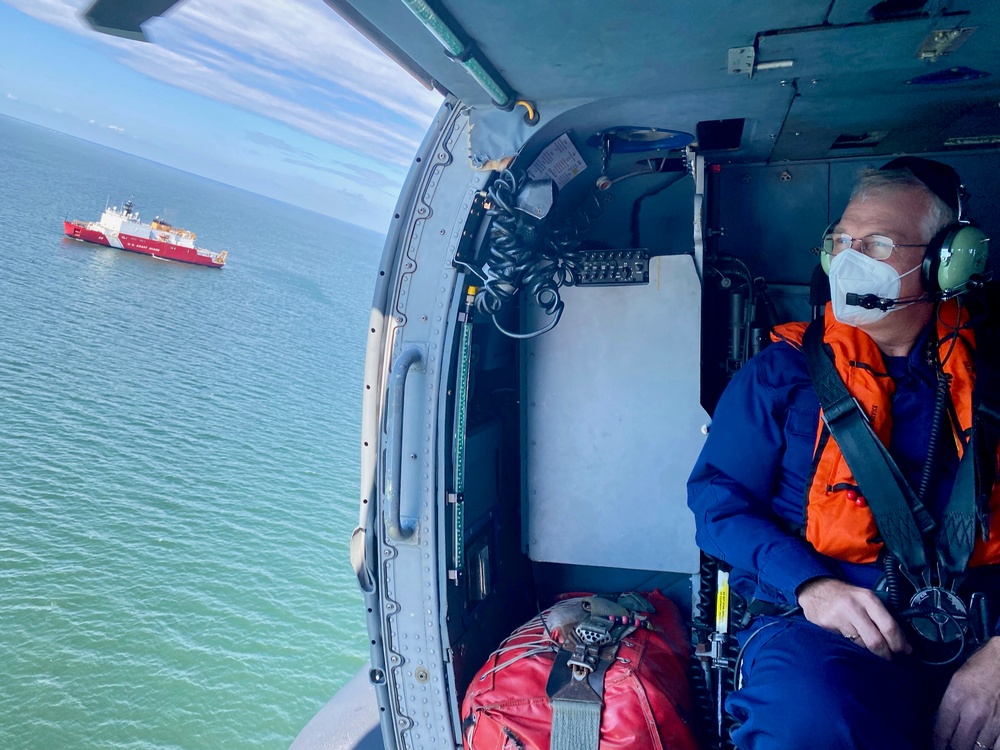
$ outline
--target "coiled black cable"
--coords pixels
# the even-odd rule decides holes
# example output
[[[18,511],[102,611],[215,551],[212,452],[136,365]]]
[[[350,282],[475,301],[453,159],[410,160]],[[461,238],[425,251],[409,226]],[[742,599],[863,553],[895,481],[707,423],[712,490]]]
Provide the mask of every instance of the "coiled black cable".
[[[926,503],[932,473],[939,444],[940,435],[950,389],[951,375],[939,370],[936,388],[935,400],[929,432],[927,456],[922,471],[917,497],[921,503]]]
[[[882,561],[883,573],[882,585],[884,586],[888,608],[893,613],[898,612],[902,606],[902,587],[903,577],[899,567],[898,559],[892,552],[886,552]]]
[[[487,190],[491,205],[488,213],[492,218],[489,239],[489,261],[486,268],[487,278],[476,298],[476,309],[490,316],[499,331],[512,338],[523,339],[533,338],[550,330],[559,322],[564,306],[558,289],[564,285],[572,285],[578,276],[579,258],[571,250],[578,242],[573,226],[562,227],[547,232],[532,223],[527,223],[517,212],[517,198],[526,181],[520,173],[505,169]],[[505,329],[498,319],[522,291],[537,306],[552,320],[542,328],[528,333],[518,333]]]
[[[933,471],[936,461],[945,414],[949,403],[952,376],[944,371],[944,365],[951,356],[959,337],[957,327],[945,340],[950,344],[943,358],[939,353],[939,342],[934,338],[928,345],[928,363],[934,366],[937,375],[934,406],[928,434],[927,454],[921,473],[917,494],[918,501],[922,504],[927,503]],[[902,611],[902,587],[903,575],[899,567],[899,560],[893,553],[887,553],[883,560],[883,583],[890,611],[897,613],[901,620],[909,624],[915,613],[910,610]],[[965,638],[964,625],[959,647],[938,660],[926,657],[921,660],[932,665],[948,664],[958,658],[964,649]],[[946,611],[938,614],[952,621],[958,621]],[[939,309],[935,314],[939,321]]]
[[[937,379],[934,406],[929,429],[927,455],[922,470],[916,497],[921,504],[926,503],[938,447],[941,429],[950,388],[950,375],[943,372],[941,361],[937,354],[937,344],[931,341],[928,356],[932,358],[937,372]],[[900,611],[903,605],[902,596],[903,575],[899,568],[899,558],[888,550],[882,561],[883,575],[882,585],[886,595],[886,602],[890,611],[895,613]]]

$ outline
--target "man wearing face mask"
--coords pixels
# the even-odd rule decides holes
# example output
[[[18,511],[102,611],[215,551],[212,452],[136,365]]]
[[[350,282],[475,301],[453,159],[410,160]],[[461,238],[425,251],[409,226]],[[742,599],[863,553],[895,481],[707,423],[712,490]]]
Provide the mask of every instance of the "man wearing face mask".
[[[967,304],[965,293],[979,282],[979,273],[966,273],[954,284],[947,265],[963,263],[982,272],[988,245],[985,236],[962,217],[963,188],[954,169],[935,161],[905,156],[861,175],[844,214],[824,235],[822,263],[830,278],[831,300],[819,321],[778,326],[771,346],[738,371],[717,406],[708,440],[689,480],[689,505],[695,514],[699,547],[732,567],[731,588],[749,603],[735,690],[725,704],[738,725],[732,736],[740,750],[809,748],[921,750],[1000,750],[1000,483],[995,482],[998,456],[996,394],[984,393],[984,382],[997,383],[993,349],[995,318]]]

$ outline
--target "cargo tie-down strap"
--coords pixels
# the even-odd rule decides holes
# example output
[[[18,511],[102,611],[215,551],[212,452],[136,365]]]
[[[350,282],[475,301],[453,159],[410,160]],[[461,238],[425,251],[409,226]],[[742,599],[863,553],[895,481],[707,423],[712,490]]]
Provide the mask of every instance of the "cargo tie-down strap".
[[[587,597],[581,600],[581,605],[587,615],[572,631],[572,636],[566,638],[555,660],[546,687],[552,711],[550,750],[598,750],[599,744],[605,673],[615,658],[621,640],[636,629],[636,612],[653,612],[653,606],[638,594],[630,593],[619,597],[617,603],[598,596]]]

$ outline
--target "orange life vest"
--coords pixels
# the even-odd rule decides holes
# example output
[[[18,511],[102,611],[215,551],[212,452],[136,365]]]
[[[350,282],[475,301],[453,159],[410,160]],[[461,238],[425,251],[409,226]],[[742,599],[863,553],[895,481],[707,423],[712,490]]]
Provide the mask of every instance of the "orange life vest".
[[[821,553],[845,561],[869,564],[876,561],[883,543],[871,541],[878,536],[874,515],[867,506],[839,448],[820,418],[814,452],[812,477],[806,489],[806,539]],[[824,342],[833,349],[835,366],[847,388],[869,418],[872,428],[884,445],[889,445],[892,427],[891,403],[896,384],[886,372],[881,352],[872,339],[858,328],[837,322],[828,303],[825,315]],[[951,376],[950,391],[958,424],[951,423],[951,433],[960,459],[965,449],[964,441],[971,434],[974,375],[973,358],[975,339],[971,327],[967,327],[968,315],[952,300],[940,305],[937,317],[939,352],[944,371]],[[1000,563],[1000,483],[999,479],[994,485],[990,500],[987,542],[978,532],[969,566]],[[791,323],[777,327],[771,337],[776,341],[786,341],[800,350],[807,323]],[[952,340],[957,327],[960,341]]]

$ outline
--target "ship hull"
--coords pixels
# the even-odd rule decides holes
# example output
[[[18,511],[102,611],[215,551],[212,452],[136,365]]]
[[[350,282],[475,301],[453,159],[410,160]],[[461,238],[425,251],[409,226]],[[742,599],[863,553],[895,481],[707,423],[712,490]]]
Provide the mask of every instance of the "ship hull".
[[[199,265],[215,268],[222,268],[225,264],[216,261],[213,257],[199,253],[195,248],[181,246],[166,242],[120,233],[105,232],[77,221],[64,221],[64,233],[67,237],[94,244],[106,246],[151,256],[162,259]]]

